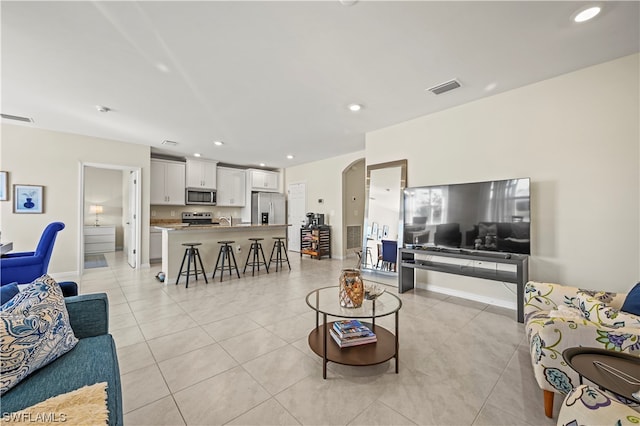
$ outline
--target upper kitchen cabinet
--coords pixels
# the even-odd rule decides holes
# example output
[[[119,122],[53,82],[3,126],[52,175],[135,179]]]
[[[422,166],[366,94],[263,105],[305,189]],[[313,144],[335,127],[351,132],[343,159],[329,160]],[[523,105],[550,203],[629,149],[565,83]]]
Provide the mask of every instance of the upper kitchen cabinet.
[[[150,176],[151,180],[150,185],[150,204],[155,205],[185,205],[185,163],[156,159],[151,159]]]
[[[279,172],[275,172],[271,171],[255,169],[248,169],[247,172],[248,172],[251,191],[272,192],[280,192],[279,183]]]
[[[187,159],[186,164],[186,188],[209,189],[216,189],[217,162],[206,160],[199,160]]]
[[[241,207],[245,206],[246,180],[246,175],[245,170],[225,167],[217,167],[217,206],[230,207]]]

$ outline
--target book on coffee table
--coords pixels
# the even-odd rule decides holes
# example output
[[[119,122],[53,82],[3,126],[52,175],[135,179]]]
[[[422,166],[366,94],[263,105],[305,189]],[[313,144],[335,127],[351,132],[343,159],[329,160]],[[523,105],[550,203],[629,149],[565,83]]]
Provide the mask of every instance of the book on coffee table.
[[[367,334],[359,335],[352,336],[340,337],[336,331],[333,328],[329,330],[330,334],[333,339],[338,345],[341,348],[349,347],[377,342],[376,334],[369,330]]]

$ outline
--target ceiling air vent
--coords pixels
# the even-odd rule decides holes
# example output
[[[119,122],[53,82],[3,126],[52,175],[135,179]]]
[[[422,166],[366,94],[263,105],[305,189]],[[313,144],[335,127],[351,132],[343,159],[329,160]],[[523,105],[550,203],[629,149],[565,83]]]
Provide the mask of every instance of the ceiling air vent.
[[[456,80],[454,79],[437,85],[427,89],[429,91],[437,95],[444,93],[457,88],[461,87],[460,83]]]
[[[19,121],[24,122],[33,123],[33,119],[25,117],[18,116],[6,114],[0,114],[3,119],[6,119]]]
[[[168,140],[164,140],[162,143],[162,145],[173,146],[177,146],[178,144],[178,142]]]

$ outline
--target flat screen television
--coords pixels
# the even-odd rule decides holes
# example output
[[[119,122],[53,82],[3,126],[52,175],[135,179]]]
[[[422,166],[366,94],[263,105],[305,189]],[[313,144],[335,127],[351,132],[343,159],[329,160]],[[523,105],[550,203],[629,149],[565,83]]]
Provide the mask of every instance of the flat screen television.
[[[403,196],[404,209],[403,230],[403,240],[405,247],[420,246],[429,246],[522,254],[530,254],[530,225],[531,221],[530,200],[530,178],[525,178],[470,183],[413,187],[405,188]]]

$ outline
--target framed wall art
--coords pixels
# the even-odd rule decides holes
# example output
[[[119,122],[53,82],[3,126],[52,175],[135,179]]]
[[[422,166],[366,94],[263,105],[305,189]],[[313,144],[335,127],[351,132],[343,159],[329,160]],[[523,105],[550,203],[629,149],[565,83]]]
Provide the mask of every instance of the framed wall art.
[[[8,172],[4,171],[0,171],[0,201],[7,201],[8,199]]]
[[[39,214],[44,213],[44,186],[36,185],[29,185],[15,184],[13,192],[14,196],[13,205],[13,212],[18,213]]]

